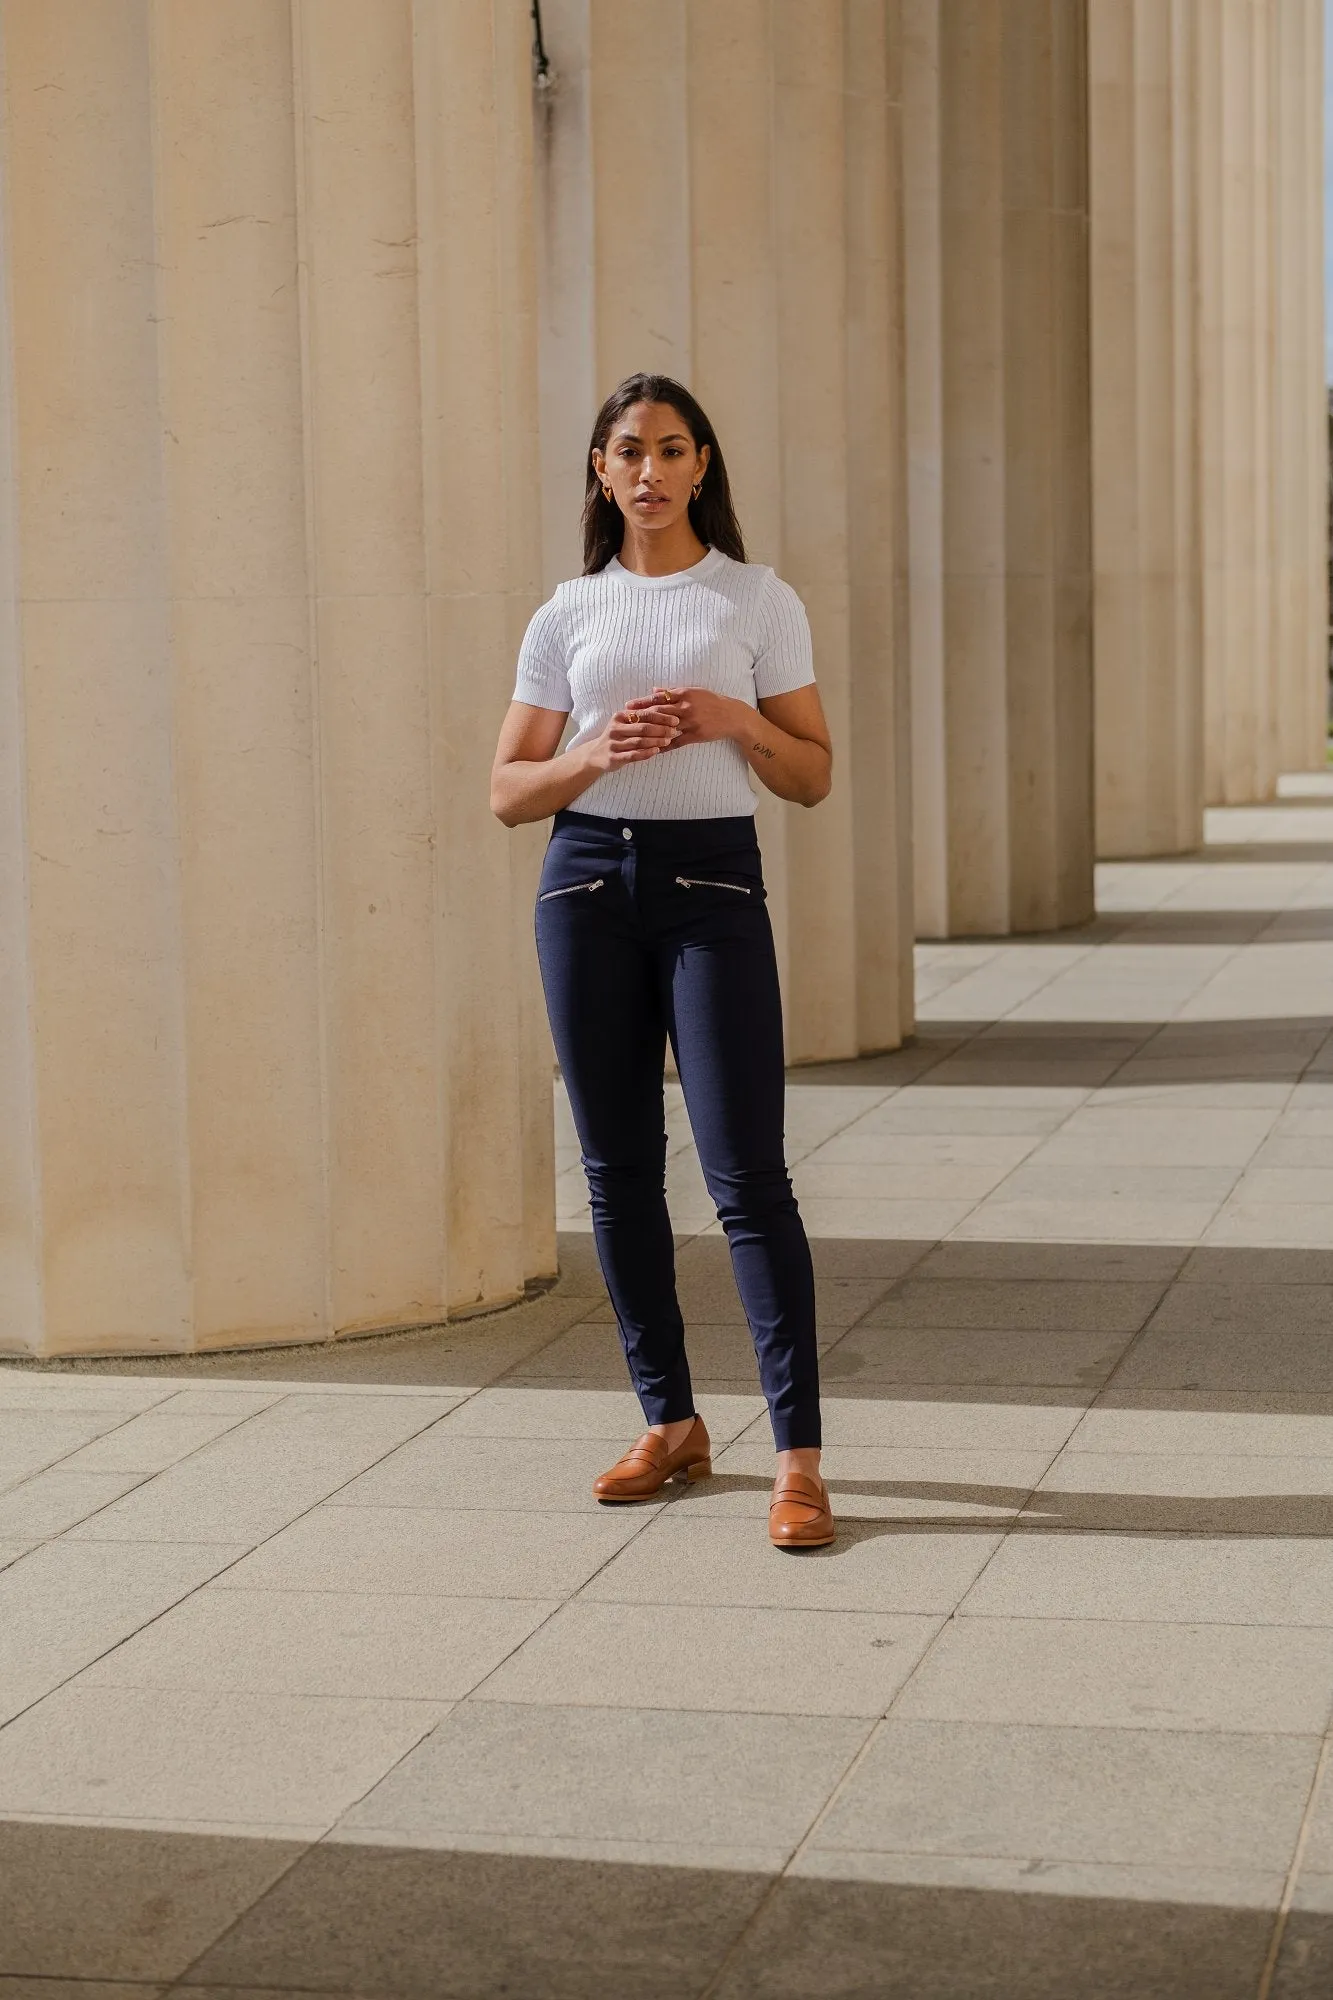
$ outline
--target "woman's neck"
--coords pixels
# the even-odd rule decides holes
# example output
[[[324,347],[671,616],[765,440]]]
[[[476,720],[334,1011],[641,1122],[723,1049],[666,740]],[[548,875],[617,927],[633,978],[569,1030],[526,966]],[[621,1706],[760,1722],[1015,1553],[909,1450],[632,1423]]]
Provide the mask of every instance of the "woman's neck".
[[[708,553],[686,516],[670,527],[643,533],[627,520],[619,559],[623,569],[645,576],[664,576],[694,567]]]

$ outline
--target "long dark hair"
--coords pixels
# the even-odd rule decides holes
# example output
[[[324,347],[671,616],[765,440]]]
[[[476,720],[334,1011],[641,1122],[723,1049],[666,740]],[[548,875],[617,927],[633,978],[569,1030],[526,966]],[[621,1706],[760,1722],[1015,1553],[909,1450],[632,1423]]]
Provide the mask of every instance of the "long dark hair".
[[[614,426],[637,402],[669,405],[680,415],[698,450],[707,444],[711,456],[699,496],[689,504],[689,522],[702,542],[739,562],[746,562],[744,541],[734,507],[726,467],[714,428],[698,402],[682,384],[662,374],[638,373],[623,380],[605,401],[597,416],[590,441],[583,517],[584,575],[600,571],[622,549],[625,519],[614,499],[607,499],[592,463],[592,450],[604,451]]]

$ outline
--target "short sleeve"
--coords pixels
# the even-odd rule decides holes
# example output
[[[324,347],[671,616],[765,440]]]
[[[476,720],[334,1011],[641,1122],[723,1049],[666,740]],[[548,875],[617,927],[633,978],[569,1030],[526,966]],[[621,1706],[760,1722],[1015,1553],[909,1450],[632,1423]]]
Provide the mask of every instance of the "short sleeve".
[[[795,590],[770,571],[766,575],[758,609],[757,647],[754,668],[755,694],[760,699],[793,691],[814,682],[812,641],[805,608]]]
[[[566,662],[562,622],[558,598],[554,597],[538,609],[530,621],[520,650],[514,701],[566,713],[573,709]]]

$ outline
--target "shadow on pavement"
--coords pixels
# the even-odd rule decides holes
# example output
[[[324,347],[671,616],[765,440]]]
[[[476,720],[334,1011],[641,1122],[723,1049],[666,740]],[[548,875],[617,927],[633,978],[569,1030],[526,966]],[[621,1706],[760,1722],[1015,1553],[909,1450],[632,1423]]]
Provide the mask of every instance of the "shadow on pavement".
[[[756,1869],[598,1860],[333,1841],[311,1846],[285,1839],[0,1821],[0,1991],[66,1997],[85,1989],[45,1981],[125,1981],[87,1992],[138,2000],[167,1991],[221,2000],[316,1993],[382,2000],[711,2000],[1027,2000],[1253,2000],[1275,1933],[1279,1880],[1243,1884],[1221,1876],[1193,1895],[1147,1895],[1146,1870],[927,1856],[815,1856],[819,1874],[777,1876]],[[1333,1914],[1297,1907],[1284,1928],[1270,2000],[1324,2000],[1333,1986]],[[689,1839],[688,1806],[663,1786],[663,1835]]]
[[[1333,1082],[1333,1071],[1312,1066],[1333,1029],[1333,1013],[1264,1019],[1231,1018],[1158,1021],[1123,1018],[1068,1020],[1033,1017],[1000,1021],[934,1018],[921,1024],[919,1037],[899,1050],[846,1062],[804,1066],[788,1071],[788,1087],[931,1088],[1005,1089],[1016,1081],[1042,1089],[1128,1090],[1132,1086],[1243,1084],[1292,1085],[1311,1075]]]

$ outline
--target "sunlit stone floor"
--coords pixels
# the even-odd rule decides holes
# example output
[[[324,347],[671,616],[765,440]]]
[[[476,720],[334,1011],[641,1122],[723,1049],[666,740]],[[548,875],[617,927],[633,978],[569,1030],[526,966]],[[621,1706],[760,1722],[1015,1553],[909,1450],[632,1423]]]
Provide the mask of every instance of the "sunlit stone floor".
[[[844,1532],[833,1551],[793,1559],[769,1551],[763,1529],[771,1456],[746,1333],[677,1094],[669,1173],[694,1374],[718,1450],[713,1480],[644,1510],[598,1511],[588,1481],[637,1426],[591,1247],[576,1155],[562,1123],[564,1276],[544,1299],[462,1328],[301,1353],[0,1374],[0,2000],[142,2000],[169,1993],[772,2000],[810,1996],[1328,2000],[1333,1975],[1333,1385],[1333,800],[1311,782],[1271,808],[1213,814],[1205,857],[1103,869],[1097,924],[1055,940],[923,947],[920,1041],[898,1056],[792,1075],[790,1153],[819,1268],[829,1474]]]

